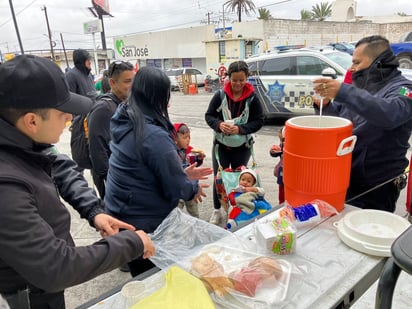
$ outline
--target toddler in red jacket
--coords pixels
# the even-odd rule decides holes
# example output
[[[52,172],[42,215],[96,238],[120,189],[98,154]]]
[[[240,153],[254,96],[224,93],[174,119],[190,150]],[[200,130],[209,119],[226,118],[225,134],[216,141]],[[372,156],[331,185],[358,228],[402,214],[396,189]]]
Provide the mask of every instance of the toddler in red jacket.
[[[183,168],[195,163],[199,166],[203,163],[203,159],[205,158],[205,153],[201,150],[193,148],[190,144],[190,129],[186,124],[182,123],[175,123],[174,125],[176,133],[175,137],[175,141],[177,148],[178,154],[182,162]],[[186,206],[186,209],[189,214],[195,217],[199,218],[199,214],[198,205],[195,201],[189,201],[179,200],[178,207],[182,209]]]

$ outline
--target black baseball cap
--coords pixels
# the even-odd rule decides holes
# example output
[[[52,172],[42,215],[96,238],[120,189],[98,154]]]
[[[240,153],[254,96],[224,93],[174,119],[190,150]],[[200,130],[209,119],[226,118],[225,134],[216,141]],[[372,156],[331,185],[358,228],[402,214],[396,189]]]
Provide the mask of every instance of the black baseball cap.
[[[31,109],[53,108],[67,113],[76,114],[86,114],[90,111],[93,104],[92,100],[87,97],[70,92],[68,85],[63,72],[55,63],[48,59],[32,55],[20,55],[0,65],[0,108]]]

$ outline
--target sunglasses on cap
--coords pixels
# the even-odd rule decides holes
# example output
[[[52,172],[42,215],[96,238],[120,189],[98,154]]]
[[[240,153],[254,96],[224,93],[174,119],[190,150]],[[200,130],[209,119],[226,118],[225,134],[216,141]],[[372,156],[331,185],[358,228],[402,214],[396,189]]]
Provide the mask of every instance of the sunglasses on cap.
[[[130,62],[121,60],[119,60],[111,63],[109,68],[108,75],[110,77],[112,77],[115,72],[118,71],[133,70],[134,67],[133,66]]]

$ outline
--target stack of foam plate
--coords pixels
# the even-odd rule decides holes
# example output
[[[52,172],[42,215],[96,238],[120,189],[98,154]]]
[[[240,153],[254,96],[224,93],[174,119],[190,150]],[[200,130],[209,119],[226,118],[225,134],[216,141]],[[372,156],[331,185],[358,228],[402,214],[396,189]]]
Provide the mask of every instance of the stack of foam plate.
[[[391,256],[391,246],[394,240],[404,231],[409,227],[410,223],[405,219],[397,215],[385,211],[364,209],[353,211],[347,214],[339,221],[335,223],[338,235],[341,240],[350,247],[363,253],[378,256],[388,257]]]

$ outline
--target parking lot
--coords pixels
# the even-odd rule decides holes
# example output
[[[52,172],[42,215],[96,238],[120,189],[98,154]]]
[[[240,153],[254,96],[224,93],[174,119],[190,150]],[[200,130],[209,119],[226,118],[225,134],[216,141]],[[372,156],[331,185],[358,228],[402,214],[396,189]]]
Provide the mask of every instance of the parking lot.
[[[203,165],[208,166],[212,165],[211,157],[213,132],[204,121],[204,113],[213,94],[206,93],[201,87],[197,95],[184,95],[180,92],[173,92],[171,97],[170,116],[173,122],[185,122],[191,129],[192,145],[197,148],[203,149],[207,155]],[[256,161],[258,165],[258,170],[261,180],[261,186],[265,189],[266,195],[266,199],[273,205],[277,205],[277,189],[276,180],[273,174],[273,168],[278,159],[270,157],[269,152],[270,146],[275,143],[279,143],[277,133],[279,126],[284,124],[280,122],[264,126],[256,135],[254,148]],[[86,283],[70,288],[66,290],[66,303],[68,309],[75,308],[93,298],[98,296],[130,279],[130,275],[119,270],[112,271]],[[72,214],[72,234],[77,245],[86,245],[92,243],[100,238],[98,233],[88,225],[87,221],[79,218],[78,214],[69,207]],[[207,191],[207,198],[199,205],[200,219],[209,220],[212,211],[211,187]],[[59,152],[70,154],[70,132],[66,129],[58,145]],[[398,202],[397,213],[401,215],[405,215],[405,195],[406,191],[404,189]],[[86,171],[86,176],[92,185],[90,174]],[[212,177],[208,178],[207,183],[212,184]]]

